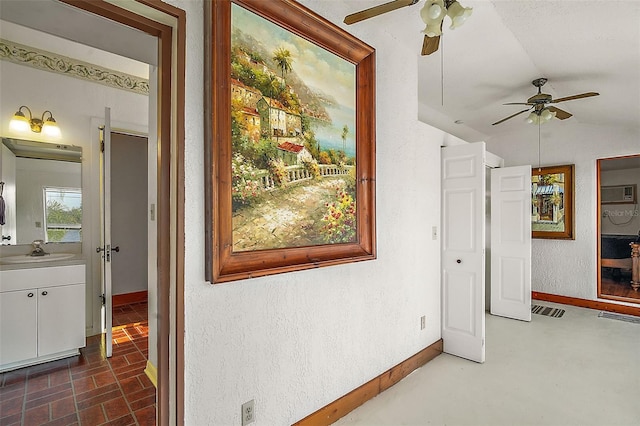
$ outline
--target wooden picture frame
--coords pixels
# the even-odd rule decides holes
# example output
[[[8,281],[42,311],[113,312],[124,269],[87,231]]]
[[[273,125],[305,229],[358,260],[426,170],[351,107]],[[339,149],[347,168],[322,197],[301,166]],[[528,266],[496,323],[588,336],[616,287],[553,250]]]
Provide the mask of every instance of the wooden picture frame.
[[[366,260],[376,259],[375,220],[375,50],[310,10],[292,0],[214,0],[206,3],[205,111],[206,167],[205,193],[207,234],[205,275],[208,281],[216,283]],[[327,100],[335,91],[320,95],[311,89],[301,71],[313,67],[315,76],[326,80],[325,89],[352,93],[353,106],[351,110],[335,96],[332,105],[351,111],[352,125],[343,124],[331,115]],[[308,201],[301,188],[311,185],[331,189],[335,201],[326,201],[326,192],[316,200]],[[321,131],[341,133],[342,147],[324,148],[315,134]],[[324,68],[311,61],[321,57]],[[298,207],[304,198],[307,208]]]
[[[532,168],[532,238],[551,239],[575,239],[574,232],[574,181],[575,173],[573,164],[536,168]]]

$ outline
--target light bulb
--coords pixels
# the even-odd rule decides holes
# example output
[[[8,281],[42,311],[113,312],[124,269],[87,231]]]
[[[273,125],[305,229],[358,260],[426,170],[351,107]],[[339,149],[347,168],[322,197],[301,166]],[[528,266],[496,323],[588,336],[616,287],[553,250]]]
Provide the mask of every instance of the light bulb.
[[[443,20],[445,13],[444,0],[428,0],[423,7],[420,12],[421,18],[424,23],[428,25],[430,21],[437,20]]]
[[[428,0],[420,12],[421,18],[426,25],[425,29],[423,31],[428,37],[433,37],[441,35],[441,25],[444,18],[446,9],[445,9],[443,0]]]
[[[30,127],[29,121],[21,112],[20,114],[16,113],[10,122],[10,129],[17,132],[24,132],[29,131]]]
[[[429,18],[434,20],[438,19],[443,16],[443,12],[444,10],[442,6],[436,3],[434,3],[429,7],[428,12],[428,16]]]
[[[45,121],[42,127],[42,133],[50,137],[57,138],[61,137],[61,132],[59,127],[55,121],[54,121],[49,120]]]

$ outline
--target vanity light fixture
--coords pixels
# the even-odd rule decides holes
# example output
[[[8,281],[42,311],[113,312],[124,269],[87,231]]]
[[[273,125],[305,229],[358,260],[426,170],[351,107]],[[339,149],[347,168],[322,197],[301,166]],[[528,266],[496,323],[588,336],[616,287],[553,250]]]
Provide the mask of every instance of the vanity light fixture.
[[[20,107],[13,116],[12,120],[10,122],[10,129],[19,132],[25,132],[29,130],[36,133],[42,133],[50,137],[57,138],[61,137],[61,131],[56,121],[53,117],[51,111],[47,110],[43,113],[41,119],[33,118],[31,110],[26,106],[20,106]],[[22,110],[23,108],[27,110],[29,114],[29,118],[27,118]]]

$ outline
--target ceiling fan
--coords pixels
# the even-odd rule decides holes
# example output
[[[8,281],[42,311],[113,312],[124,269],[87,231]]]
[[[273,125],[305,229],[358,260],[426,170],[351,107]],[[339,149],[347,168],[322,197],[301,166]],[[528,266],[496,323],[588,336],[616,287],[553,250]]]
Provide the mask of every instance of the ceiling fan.
[[[546,106],[552,104],[589,97],[598,96],[600,93],[590,92],[554,99],[550,95],[541,92],[541,87],[547,82],[547,78],[539,78],[532,81],[533,85],[538,88],[538,93],[527,100],[527,102],[519,103],[507,103],[503,105],[527,105],[527,108],[492,124],[496,125],[526,112],[530,111],[527,122],[535,124],[541,124],[555,117],[561,120],[569,118],[573,115],[568,112],[553,106]]]
[[[449,16],[451,23],[450,29],[454,29],[461,25],[472,14],[472,8],[466,8],[460,5],[457,0],[427,0],[420,13],[422,19],[425,23],[426,27],[423,31],[425,35],[421,52],[422,55],[429,55],[438,50],[443,21],[445,16]],[[414,5],[421,0],[395,0],[348,15],[344,18],[344,23],[349,25],[358,22],[404,7]]]

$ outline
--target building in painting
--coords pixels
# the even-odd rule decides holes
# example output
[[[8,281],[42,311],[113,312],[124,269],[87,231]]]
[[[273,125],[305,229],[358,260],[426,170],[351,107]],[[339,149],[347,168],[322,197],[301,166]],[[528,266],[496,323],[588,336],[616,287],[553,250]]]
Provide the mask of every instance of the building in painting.
[[[532,205],[532,219],[533,223],[547,223],[558,224],[564,219],[564,182],[551,182],[547,183],[542,181],[532,183],[532,192],[533,196]]]
[[[300,115],[285,107],[280,101],[264,96],[257,102],[257,111],[260,113],[262,134],[271,137],[296,137],[301,135],[302,120]]]
[[[248,86],[236,79],[231,79],[231,95],[233,99],[241,101],[244,106],[255,109],[259,100],[262,98],[262,93],[258,89]]]
[[[246,130],[246,134],[252,142],[256,143],[260,141],[261,123],[260,115],[256,108],[258,102],[262,95],[260,91],[244,84],[236,79],[231,79],[231,95],[233,103],[241,105],[238,109],[240,114],[236,118],[241,121],[240,125]]]
[[[313,158],[310,152],[302,145],[297,144],[289,142],[282,142],[277,147],[279,156],[283,159],[284,163],[288,166],[295,165],[300,165],[304,161],[312,161]]]

